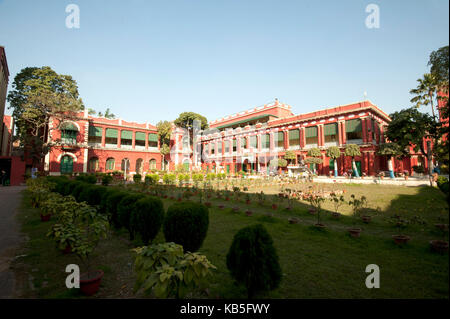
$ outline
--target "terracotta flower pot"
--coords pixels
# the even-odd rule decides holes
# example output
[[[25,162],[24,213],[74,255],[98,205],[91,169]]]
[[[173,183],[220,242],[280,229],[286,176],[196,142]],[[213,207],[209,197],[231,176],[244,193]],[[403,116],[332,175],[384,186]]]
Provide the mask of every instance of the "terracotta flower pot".
[[[224,207],[224,205],[223,204],[219,204],[218,207],[219,209],[223,209]]]
[[[47,214],[47,215],[40,214],[41,220],[42,222],[46,222],[50,220],[51,216],[51,214]]]
[[[308,212],[313,215],[316,214],[316,210],[314,208],[310,208],[309,207]]]
[[[364,223],[369,223],[371,220],[371,216],[362,216],[361,218]]]
[[[102,277],[103,277],[104,273],[102,270],[98,270],[91,272],[90,277],[89,279],[87,273],[82,274],[80,277],[80,289],[85,295],[90,296],[95,294],[99,289]]]
[[[397,245],[402,245],[407,243],[410,239],[410,237],[405,235],[393,235],[392,237]]]
[[[233,212],[237,213],[238,211],[239,213],[239,208],[238,207],[234,207],[232,208]]]
[[[278,207],[276,204],[272,204],[272,208],[273,210],[277,210],[277,206]]]
[[[205,202],[205,206],[210,207],[211,207],[211,203],[209,202]]]
[[[248,210],[244,213],[248,216],[250,216],[254,213],[252,211]]]
[[[251,200],[246,200],[246,204],[249,205],[251,202]]]
[[[442,231],[448,231],[449,229],[448,224],[435,224],[435,228],[436,227]]]
[[[320,223],[318,223],[314,224],[315,227],[319,229],[324,229],[327,227],[325,225]]]
[[[448,251],[449,243],[445,241],[441,240],[432,240],[431,242],[430,240],[431,249],[436,252],[442,254],[443,254]]]
[[[357,228],[351,228],[349,229],[348,230],[349,234],[350,232],[351,237],[358,238],[360,237],[361,229]]]
[[[225,200],[228,201],[231,199],[228,197],[226,197]]]
[[[63,254],[68,254],[72,253],[72,248],[68,243],[63,251]]]
[[[294,218],[289,218],[288,220],[290,225],[291,224],[295,224],[299,223],[300,220],[298,218],[292,217]]]

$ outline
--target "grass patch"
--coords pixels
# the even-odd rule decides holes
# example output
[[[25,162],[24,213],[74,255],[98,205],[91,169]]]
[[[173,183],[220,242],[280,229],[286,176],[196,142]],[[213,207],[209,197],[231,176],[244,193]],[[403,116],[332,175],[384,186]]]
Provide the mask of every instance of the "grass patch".
[[[249,205],[236,200],[231,203],[224,200],[211,199],[210,220],[208,234],[200,251],[218,268],[209,281],[209,296],[200,293],[193,296],[204,298],[246,298],[246,290],[234,283],[226,267],[226,256],[234,235],[243,227],[262,222],[271,235],[280,259],[283,275],[280,287],[274,291],[256,297],[267,298],[448,298],[449,264],[448,254],[440,255],[429,251],[429,240],[440,239],[442,235],[433,224],[440,222],[448,223],[448,205],[443,194],[439,190],[429,187],[410,188],[386,185],[334,185],[335,188],[345,188],[347,200],[350,194],[365,195],[372,208],[379,207],[378,214],[373,214],[371,223],[366,224],[344,215],[337,221],[330,216],[331,206],[326,205],[321,220],[327,227],[323,231],[313,226],[317,221],[317,216],[307,213],[308,203],[296,202],[292,211],[284,210],[285,203],[281,202],[277,211],[272,210],[268,201],[262,206],[256,203]],[[63,255],[55,246],[52,240],[44,236],[53,222],[44,223],[40,222],[38,210],[30,208],[26,191],[19,216],[23,232],[29,237],[21,252],[27,256],[15,260],[13,267],[22,280],[22,298],[85,298],[75,290],[65,289],[65,265],[72,263],[80,264],[75,255]],[[130,243],[127,231],[112,231],[108,239],[100,242],[93,257],[93,264],[105,272],[100,292],[92,298],[119,298],[142,297],[134,294],[133,254],[129,249],[141,244],[140,238]],[[365,285],[366,274],[365,269],[368,264],[378,264],[381,274],[381,289],[367,289]],[[393,215],[400,215],[412,221],[416,215],[419,221],[410,223],[403,229],[396,228],[390,221]],[[404,248],[395,244],[390,236],[401,232],[413,238]],[[354,225],[363,229],[360,238],[351,238],[346,229]],[[290,217],[298,217],[301,223],[291,224],[287,223]],[[160,232],[154,242],[164,242],[164,235]],[[176,201],[165,199],[165,210]],[[240,213],[231,213],[234,206],[240,207]],[[251,217],[244,215],[248,208],[254,213]],[[225,209],[217,208],[220,203],[225,204]],[[345,206],[342,213],[350,211]],[[272,218],[266,213],[274,213]]]

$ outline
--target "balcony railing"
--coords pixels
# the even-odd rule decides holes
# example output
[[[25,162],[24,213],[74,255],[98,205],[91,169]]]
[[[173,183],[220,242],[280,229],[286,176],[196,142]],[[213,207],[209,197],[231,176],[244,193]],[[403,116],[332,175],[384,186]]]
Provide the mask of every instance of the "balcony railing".
[[[361,139],[353,139],[352,140],[348,140],[347,139],[346,144],[363,144],[363,140]]]

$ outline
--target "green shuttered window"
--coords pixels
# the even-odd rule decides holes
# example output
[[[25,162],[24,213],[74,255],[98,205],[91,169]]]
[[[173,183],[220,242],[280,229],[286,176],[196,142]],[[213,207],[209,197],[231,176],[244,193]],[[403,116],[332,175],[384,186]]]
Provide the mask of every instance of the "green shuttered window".
[[[314,127],[307,127],[305,130],[305,136],[306,138],[317,137],[318,135],[318,129],[315,125]]]
[[[351,120],[345,121],[346,133],[361,132],[362,132],[362,123],[360,119],[353,119]]]
[[[101,127],[89,126],[89,136],[102,137],[102,131],[103,131]]]
[[[106,138],[117,138],[118,136],[118,131],[117,129],[113,129],[107,128],[106,131]]]
[[[296,130],[290,130],[289,133],[289,140],[292,140],[299,139],[299,130],[295,129]]]
[[[150,142],[157,142],[158,140],[158,135],[154,133],[150,133],[148,138]]]
[[[121,138],[124,139],[132,139],[132,131],[123,130],[121,133]]]
[[[145,141],[145,136],[146,134],[142,132],[136,132],[135,139],[141,141]]]
[[[254,148],[257,148],[257,136],[251,136],[250,139],[250,146]]]
[[[328,124],[324,125],[324,135],[326,136],[337,135],[337,124],[335,123],[330,123],[332,124]]]

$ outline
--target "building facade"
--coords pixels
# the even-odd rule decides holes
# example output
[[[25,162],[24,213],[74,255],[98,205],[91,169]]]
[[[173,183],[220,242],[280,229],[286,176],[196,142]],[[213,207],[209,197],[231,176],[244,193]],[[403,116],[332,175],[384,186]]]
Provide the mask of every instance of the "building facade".
[[[159,152],[159,145],[156,127],[147,123],[128,122],[121,119],[111,119],[89,116],[86,111],[77,115],[74,120],[67,120],[60,124],[58,119],[50,120],[48,141],[55,145],[45,157],[44,170],[53,175],[68,173],[108,172],[123,171],[129,174],[144,174],[152,170],[161,169],[161,156]]]
[[[9,79],[9,71],[4,47],[0,45],[0,119],[2,120],[0,124],[0,138],[3,137],[3,133],[5,125],[3,119],[5,108],[6,98],[7,94],[7,90]],[[3,151],[4,147],[3,142],[3,138],[0,141],[0,156],[7,156]]]

